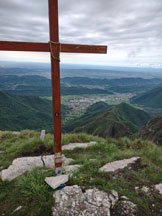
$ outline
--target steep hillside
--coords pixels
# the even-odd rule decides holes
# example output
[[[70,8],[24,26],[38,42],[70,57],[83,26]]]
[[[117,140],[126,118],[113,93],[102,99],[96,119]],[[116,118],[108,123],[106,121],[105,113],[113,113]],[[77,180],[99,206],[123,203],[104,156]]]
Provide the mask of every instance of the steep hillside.
[[[107,109],[108,109],[109,105],[104,102],[98,102],[88,107],[85,113],[85,114],[80,117],[73,120],[72,120],[65,125],[64,130],[66,132],[72,132],[74,129],[79,128],[85,125],[86,125],[91,122],[95,119],[96,119],[96,115],[97,116],[101,113],[102,113]]]
[[[11,130],[32,129],[38,130],[43,129],[45,129],[49,131],[52,131],[52,106],[51,101],[42,99],[36,96],[24,96],[12,95],[2,91],[0,91],[0,130]],[[68,108],[66,106],[62,106],[62,114],[64,118],[65,113],[68,112]]]
[[[125,103],[122,103],[118,105],[114,106],[109,106],[99,102],[99,103],[93,105],[89,107],[84,115],[74,120],[67,124],[65,130],[69,132],[70,131],[81,132],[86,132],[90,134],[97,135],[105,138],[109,137],[113,137],[117,138],[119,137],[131,135],[132,133],[137,132],[139,127],[145,124],[150,118],[150,116],[145,112],[141,110],[135,108]],[[95,112],[95,110],[96,106],[97,108]]]
[[[162,117],[157,117],[159,118],[155,118],[150,121],[149,121],[147,125],[143,127],[142,128],[139,133],[140,137],[144,139],[150,140],[157,144],[162,146]]]
[[[132,103],[145,106],[155,108],[162,108],[162,87],[158,88],[156,88],[149,91],[143,94],[132,98],[131,101]]]

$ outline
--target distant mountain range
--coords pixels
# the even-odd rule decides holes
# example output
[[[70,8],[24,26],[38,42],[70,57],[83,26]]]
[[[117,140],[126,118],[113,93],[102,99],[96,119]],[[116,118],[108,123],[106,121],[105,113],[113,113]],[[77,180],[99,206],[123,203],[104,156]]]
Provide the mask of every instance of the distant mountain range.
[[[73,77],[75,76],[97,78],[106,78],[110,79],[128,77],[140,77],[148,79],[149,78],[153,78],[157,77],[158,78],[162,77],[162,68],[144,67],[135,67],[107,66],[99,65],[69,64],[63,64],[63,62],[60,66],[61,70],[61,77]],[[0,61],[0,75],[40,75],[51,78],[50,66],[50,63],[43,63],[21,62],[14,62]]]
[[[9,130],[18,131],[24,129],[31,129],[38,130],[45,129],[50,132],[54,131],[53,130],[52,109],[52,105],[50,100],[48,100],[42,99],[36,96],[24,96],[12,95],[2,91],[0,91],[0,130]],[[67,112],[68,113],[70,109],[66,106],[62,105],[62,117],[64,118]]]
[[[87,86],[91,86],[104,87],[105,90],[108,90],[112,92],[123,93],[129,93],[142,92],[147,90],[152,89],[160,85],[162,85],[162,79],[155,78],[153,79],[147,79],[136,77],[138,78],[125,77],[127,78],[109,79],[100,79],[84,77],[66,77],[62,79],[61,78],[61,83],[68,85],[76,85],[80,86],[82,85]]]
[[[138,96],[134,97],[131,99],[131,103],[140,105],[148,107],[157,108],[162,108],[162,87],[158,87],[160,88],[156,88],[146,92]]]
[[[73,131],[74,132],[85,132],[91,134],[100,136],[105,138],[110,137],[118,138],[124,136],[128,136],[138,131],[138,130],[142,125],[146,124],[150,117],[147,113],[141,110],[137,109],[130,105],[125,103],[122,103],[118,105],[110,106],[103,102],[99,102],[95,104],[94,104],[88,108],[86,112],[80,117],[68,123],[65,128],[65,131],[69,132]]]
[[[81,77],[66,77],[61,79],[61,81],[64,83],[66,83],[78,85],[84,84],[85,85],[103,85],[112,86],[119,85],[117,86],[134,85],[132,84],[140,86],[146,84],[157,84],[162,83],[162,80],[157,78],[152,79],[136,78],[132,78],[128,77],[124,78],[110,79],[99,79],[95,78]]]
[[[67,77],[61,79],[61,96],[68,95],[83,95],[102,94],[106,95],[116,93],[114,92],[121,93],[137,93],[142,92],[158,87],[162,85],[162,79],[154,78],[155,79],[132,78],[108,79],[100,79],[84,77]],[[9,93],[21,95],[49,96],[51,96],[51,80],[41,76],[35,75],[28,75],[23,76],[11,75],[0,75],[0,90],[5,91]]]
[[[20,95],[26,95],[45,96],[51,96],[52,92],[51,87],[51,80],[41,76],[33,75],[26,76],[6,75],[2,75],[4,76],[0,76],[0,90],[7,91],[8,93]],[[80,95],[89,94],[87,95],[94,94],[114,94],[108,89],[104,89],[96,87],[97,88],[90,88],[83,86],[68,85],[65,83],[61,83],[61,95]]]

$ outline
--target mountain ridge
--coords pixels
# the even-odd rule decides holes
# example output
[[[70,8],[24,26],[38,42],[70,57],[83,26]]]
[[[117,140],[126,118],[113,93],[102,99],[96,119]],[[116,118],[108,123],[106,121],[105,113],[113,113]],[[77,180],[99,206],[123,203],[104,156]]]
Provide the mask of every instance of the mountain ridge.
[[[124,103],[117,105],[110,106],[108,105],[103,106],[104,102],[102,102],[101,111],[94,112],[90,111],[94,109],[95,104],[89,107],[85,113],[80,117],[72,121],[68,124],[65,127],[65,131],[69,132],[73,131],[74,132],[85,132],[89,134],[97,135],[105,138],[110,137],[118,138],[124,136],[128,136],[138,131],[139,126],[140,127],[147,122],[150,118],[150,116],[145,112],[141,110],[135,108],[128,104]],[[101,102],[98,102],[97,104],[98,108]]]

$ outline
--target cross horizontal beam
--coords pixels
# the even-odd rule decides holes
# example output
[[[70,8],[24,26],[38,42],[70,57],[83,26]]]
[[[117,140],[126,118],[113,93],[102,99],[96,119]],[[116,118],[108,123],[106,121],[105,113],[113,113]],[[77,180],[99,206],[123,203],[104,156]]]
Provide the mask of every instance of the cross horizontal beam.
[[[0,41],[0,51],[22,51],[41,52],[50,52],[50,43],[43,43],[25,42],[16,42]],[[71,53],[94,53],[103,54],[107,53],[107,46],[88,45],[70,44],[60,44],[60,52]]]

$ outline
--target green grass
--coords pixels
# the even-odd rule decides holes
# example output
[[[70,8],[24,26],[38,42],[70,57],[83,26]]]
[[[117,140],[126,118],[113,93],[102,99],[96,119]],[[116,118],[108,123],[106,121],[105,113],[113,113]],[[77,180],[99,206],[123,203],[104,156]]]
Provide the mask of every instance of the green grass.
[[[0,200],[1,206],[0,210],[0,214],[1,216],[4,212],[6,216],[7,215],[10,215],[18,206],[22,206],[22,209],[19,211],[11,215],[21,215],[21,216],[30,215],[36,216],[41,215],[45,215],[50,216],[51,214],[51,209],[54,204],[54,201],[52,197],[54,191],[50,188],[48,186],[44,181],[45,177],[53,175],[53,171],[44,172],[46,171],[42,169],[34,169],[30,172],[24,175],[19,177],[15,180],[11,182],[4,181],[4,182],[0,181],[0,192],[1,190]]]
[[[154,195],[152,197],[148,197],[143,192],[142,196],[136,194],[135,190],[135,186],[144,186],[142,185],[150,186],[158,183],[162,181],[162,149],[155,145],[150,142],[141,140],[136,140],[132,141],[126,138],[123,138],[119,140],[109,139],[103,143],[101,142],[94,146],[88,148],[84,150],[78,149],[71,151],[66,151],[65,156],[74,158],[73,164],[81,164],[83,165],[77,173],[72,177],[68,183],[70,185],[78,184],[84,189],[91,188],[95,187],[101,190],[108,192],[113,189],[117,191],[120,195],[124,195],[128,197],[131,201],[138,205],[139,215],[153,215],[150,209],[151,203],[157,203],[158,208],[156,210],[156,215],[160,215],[160,207],[159,205],[162,201],[162,197]],[[102,166],[106,163],[111,162],[117,160],[129,158],[134,156],[138,156],[141,157],[141,168],[135,171],[134,170],[126,171],[120,176],[114,177],[109,174],[103,172],[99,172],[98,168]],[[90,162],[90,159],[96,159],[96,161]]]
[[[53,135],[47,133],[43,144],[41,140],[40,139],[40,133],[35,131],[25,130],[18,135],[16,135],[11,132],[1,132],[0,135],[0,150],[5,151],[5,153],[4,154],[0,154],[0,167],[3,166],[3,168],[7,168],[12,162],[15,158],[24,156],[45,154],[43,153],[53,154],[53,148],[54,144]],[[73,142],[87,142],[95,140],[102,140],[102,139],[89,135],[84,134],[80,133],[82,134],[67,134],[63,135],[62,140],[62,145],[64,145]]]
[[[118,140],[110,138],[106,140],[101,138],[83,134],[64,134],[62,140],[63,145],[73,142],[80,142],[97,141],[96,145],[89,147],[85,149],[77,148],[73,150],[63,152],[66,157],[72,158],[75,160],[70,164],[82,164],[81,168],[71,177],[67,185],[72,185],[77,184],[83,188],[81,189],[93,188],[95,187],[101,190],[108,192],[113,189],[117,191],[120,195],[124,195],[128,197],[130,201],[134,202],[138,207],[138,215],[141,216],[145,215],[149,216],[156,215],[154,216],[160,215],[160,204],[162,201],[162,197],[158,195],[147,196],[141,192],[138,196],[135,191],[135,186],[150,186],[162,182],[162,148],[148,141],[137,139],[133,141],[127,138],[122,138]],[[32,215],[37,216],[51,215],[51,209],[54,204],[53,194],[53,190],[49,188],[44,181],[45,177],[55,175],[53,170],[38,169],[38,168],[21,176],[10,182],[4,181],[5,182],[0,181],[0,214],[10,215],[17,207],[21,205],[22,209],[12,215],[24,215],[28,216]],[[20,157],[24,154],[26,155],[38,154],[43,143],[39,139],[40,134],[38,132],[30,131],[22,131],[20,135],[15,135],[10,132],[0,132],[0,150],[4,150],[6,152],[0,155],[0,167],[8,168],[14,158]],[[115,177],[107,173],[99,172],[98,169],[106,163],[132,157],[137,156],[141,157],[140,169],[134,170],[129,170],[124,172],[120,175]],[[53,137],[51,134],[47,134],[44,142],[45,152],[52,153],[53,145]],[[153,203],[156,207],[154,215],[150,210]]]

